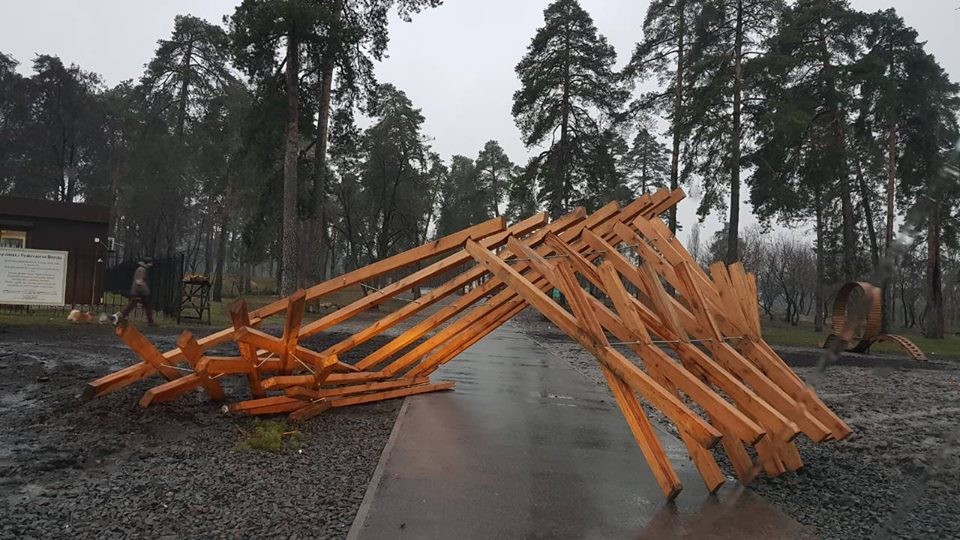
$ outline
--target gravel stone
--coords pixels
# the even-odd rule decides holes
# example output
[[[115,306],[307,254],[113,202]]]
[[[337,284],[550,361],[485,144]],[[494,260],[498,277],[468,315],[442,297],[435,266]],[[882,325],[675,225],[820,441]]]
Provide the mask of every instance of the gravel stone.
[[[155,376],[84,404],[79,398],[86,382],[137,360],[113,335],[110,327],[79,326],[58,328],[0,327],[0,506],[0,538],[239,538],[343,538],[349,529],[403,401],[395,400],[333,410],[292,428],[302,432],[301,448],[274,454],[238,450],[239,428],[249,422],[249,417],[223,413],[220,406],[197,391],[172,402],[143,409],[137,404],[142,393],[159,381]],[[249,398],[244,379],[239,376],[222,377],[229,402]],[[389,338],[380,336],[340,358],[351,363],[382,345]],[[306,342],[318,350],[347,336],[348,329],[317,336]],[[166,329],[147,335],[162,351],[173,346],[178,334]],[[213,354],[234,354],[231,346],[219,347]],[[196,330],[200,336],[212,329]]]

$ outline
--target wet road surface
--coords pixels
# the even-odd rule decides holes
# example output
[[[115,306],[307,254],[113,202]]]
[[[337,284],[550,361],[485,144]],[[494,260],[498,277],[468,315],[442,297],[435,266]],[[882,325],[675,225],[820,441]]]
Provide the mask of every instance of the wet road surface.
[[[751,492],[737,487],[732,478],[717,496],[708,496],[680,441],[663,432],[659,433],[685,488],[675,502],[667,505],[614,401],[607,392],[555,358],[509,323],[436,372],[433,378],[458,382],[454,392],[409,397],[379,469],[351,531],[352,538],[809,538],[811,533]]]

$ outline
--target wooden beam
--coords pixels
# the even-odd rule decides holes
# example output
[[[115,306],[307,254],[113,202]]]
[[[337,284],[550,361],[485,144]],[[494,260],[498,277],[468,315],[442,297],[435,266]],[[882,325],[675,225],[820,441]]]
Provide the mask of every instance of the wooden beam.
[[[623,380],[606,367],[602,367],[605,378],[652,472],[666,498],[671,501],[683,488],[657,435],[638,402],[632,388]],[[535,259],[531,262],[545,278],[559,288],[567,298],[577,320],[584,329],[603,347],[612,350],[598,318],[576,279],[570,261],[562,260],[555,262],[553,272],[544,259]],[[514,243],[512,249],[519,247]]]
[[[483,304],[483,312],[471,313],[475,318],[468,323],[466,317],[448,327],[450,333],[457,336],[457,342],[452,344],[447,338],[436,337],[435,342],[422,344],[415,353],[411,352],[406,359],[398,360],[400,364],[405,365],[422,358],[427,358],[407,374],[428,374],[444,363],[451,360],[464,350],[484,337],[525,308],[527,303],[509,290]],[[606,206],[590,217],[584,225],[559,235],[564,242],[571,242],[578,253],[590,249],[586,244],[575,239],[585,231],[590,230],[605,235],[610,235],[613,224],[630,220],[639,215],[652,214],[650,210],[665,201],[681,199],[684,193],[678,190],[671,194],[665,190],[660,190],[652,197],[644,195],[623,208],[616,216],[609,219],[598,215],[612,205]],[[541,255],[550,255],[557,252],[548,247],[535,250]],[[535,284],[543,290],[550,285],[545,279],[539,278]],[[525,262],[513,267],[519,272],[523,272],[529,268],[529,264]],[[493,316],[486,315],[496,309],[499,315]],[[435,349],[434,353],[427,355],[429,351]],[[505,309],[500,308],[505,305],[509,306]]]
[[[115,327],[115,334],[132,350],[154,369],[167,379],[172,380],[179,378],[182,375],[164,359],[163,356],[156,348],[136,327],[131,324],[120,324]]]
[[[383,317],[367,327],[322,351],[321,354],[341,354],[367,341],[433,304],[459,291],[465,286],[481,278],[488,273],[482,266],[475,266],[420,297]],[[544,229],[536,231],[528,238],[523,240],[530,245],[539,245],[547,232],[561,232],[581,221],[586,217],[583,208],[579,208],[552,222]],[[475,294],[476,298],[480,298],[480,294]]]
[[[85,387],[82,395],[83,401],[88,401],[94,398],[102,396],[122,388],[139,380],[152,375],[157,372],[151,365],[142,361],[138,363],[108,374],[88,383]]]
[[[497,217],[492,219],[376,262],[313,286],[306,290],[306,301],[310,301],[384,274],[460,247],[467,238],[481,239],[506,229],[505,217]],[[256,326],[264,319],[283,312],[287,307],[287,299],[281,299],[255,310],[250,314],[252,326]],[[199,339],[199,344],[204,351],[234,339],[234,328],[228,328]],[[178,347],[164,353],[164,358],[169,362],[174,362],[184,357]]]
[[[789,440],[794,437],[790,434],[796,426],[816,442],[822,441],[830,431],[816,417],[798,408],[796,402],[777,384],[769,379],[751,363],[724,342],[709,341],[715,362],[724,369],[718,371],[709,363],[709,359],[699,349],[678,344],[678,354],[685,355],[697,363],[711,368],[719,378],[712,381],[729,393],[739,384],[729,375],[735,375],[753,388],[753,392],[765,402],[779,418],[768,418],[773,424],[773,431]],[[653,294],[651,300],[657,302],[656,311],[665,314],[677,314],[676,322],[671,322],[668,326],[676,324],[700,339],[712,340],[716,337],[709,332],[685,306],[667,294]],[[622,274],[636,286],[645,289],[655,286],[662,288],[657,274],[645,264],[638,268],[617,253],[612,253],[610,257]],[[685,289],[688,284],[676,277],[670,284],[679,290]],[[601,240],[586,236],[596,246],[610,246]],[[640,244],[644,239],[632,235],[629,240]],[[763,414],[772,414],[770,409]]]
[[[430,392],[440,391],[453,389],[456,383],[454,382],[439,382],[441,383],[426,384],[406,387],[397,389],[352,396],[347,396],[331,399],[331,403],[332,407],[342,407],[392,399]]]
[[[410,386],[425,384],[429,382],[429,378],[425,377],[418,377],[416,378],[405,378],[379,382],[367,383],[336,387],[319,389],[296,386],[289,387],[284,390],[285,396],[308,399],[312,400],[358,394]]]
[[[306,338],[329,328],[377,305],[401,293],[418,285],[431,278],[468,262],[470,258],[468,254],[458,251],[451,255],[411,274],[379,290],[370,293],[352,303],[302,327],[299,334],[301,338]],[[486,247],[495,248],[503,244],[510,233],[524,235],[545,226],[547,219],[546,214],[541,213],[512,226],[506,231],[494,235],[481,241]]]
[[[251,395],[255,398],[264,397],[266,394],[261,385],[261,380],[258,368],[259,359],[256,352],[256,348],[245,343],[237,342],[237,346],[241,357],[246,365],[246,374]],[[234,332],[241,328],[250,326],[250,319],[246,302],[239,298],[230,304],[229,311]],[[215,369],[211,364],[211,370]]]
[[[226,398],[221,385],[208,374],[207,369],[210,359],[205,357],[191,332],[185,330],[179,338],[177,344],[184,353],[195,374],[200,381],[201,386],[204,388],[212,400],[217,401],[222,401]]]
[[[305,307],[306,295],[306,290],[300,289],[287,298],[287,306],[283,334],[281,340],[283,345],[279,355],[281,366],[281,373],[286,374],[290,373],[293,368],[294,359],[292,355],[293,350],[297,347]]]
[[[542,313],[556,325],[586,348],[614,373],[658,408],[677,425],[687,429],[705,448],[710,448],[718,442],[721,434],[697,416],[682,403],[659,386],[643,372],[612,348],[602,346],[576,323],[572,316],[556,304],[539,289],[494,255],[474,242],[468,241],[465,246],[478,262],[484,265],[500,279]]]

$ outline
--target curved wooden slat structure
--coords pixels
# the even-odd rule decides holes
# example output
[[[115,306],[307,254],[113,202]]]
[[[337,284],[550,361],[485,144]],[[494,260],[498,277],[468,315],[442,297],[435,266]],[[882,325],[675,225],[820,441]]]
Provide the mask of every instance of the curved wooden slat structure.
[[[881,289],[867,282],[857,282],[845,283],[837,292],[834,301],[832,318],[833,330],[824,343],[825,348],[834,347],[839,340],[839,347],[853,353],[867,353],[874,344],[888,341],[896,344],[908,355],[916,361],[926,361],[927,357],[920,348],[904,336],[881,333],[882,325],[882,306]],[[852,307],[852,301],[860,301],[859,309]]]

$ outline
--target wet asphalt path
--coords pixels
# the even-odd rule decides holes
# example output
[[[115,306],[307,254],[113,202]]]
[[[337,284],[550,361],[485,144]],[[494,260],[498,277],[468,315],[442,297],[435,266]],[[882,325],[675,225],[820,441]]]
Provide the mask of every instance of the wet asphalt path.
[[[352,538],[789,538],[809,537],[811,533],[751,492],[738,487],[732,480],[715,496],[708,496],[680,441],[663,432],[659,433],[685,488],[675,502],[667,505],[614,401],[604,389],[576,373],[569,365],[555,358],[509,323],[436,372],[433,379],[457,381],[456,391],[410,397],[406,405],[352,529]]]

